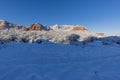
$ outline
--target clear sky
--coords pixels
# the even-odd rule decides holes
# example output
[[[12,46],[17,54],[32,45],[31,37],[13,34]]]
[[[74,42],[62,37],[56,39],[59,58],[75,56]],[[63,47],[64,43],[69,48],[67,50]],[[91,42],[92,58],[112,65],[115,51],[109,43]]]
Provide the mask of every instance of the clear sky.
[[[29,26],[31,23],[38,22],[45,25],[52,25],[57,24],[61,25],[64,24],[77,25],[81,25],[85,26],[90,29],[97,32],[120,32],[120,0],[0,0],[0,19],[3,19],[14,23],[21,24],[26,25],[24,26]]]

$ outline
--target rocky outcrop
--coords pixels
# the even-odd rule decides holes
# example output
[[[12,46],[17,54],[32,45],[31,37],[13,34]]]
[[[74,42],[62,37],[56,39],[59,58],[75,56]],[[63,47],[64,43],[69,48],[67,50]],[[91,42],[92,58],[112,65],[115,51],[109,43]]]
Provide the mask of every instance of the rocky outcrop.
[[[16,30],[21,29],[23,30],[21,31],[30,31],[34,30],[38,31],[45,30],[46,31],[50,30],[61,31],[59,30],[66,31],[82,31],[89,30],[83,26],[75,25],[77,26],[71,25],[62,25],[58,26],[60,25],[55,25],[51,27],[47,26],[44,25],[44,27],[42,24],[36,23],[33,24],[28,27],[24,27],[16,24],[13,24],[3,20],[0,20],[0,30],[5,29],[15,28]],[[101,35],[102,35],[102,34],[101,33]]]
[[[77,31],[78,30],[82,31],[87,30],[85,27],[81,26],[76,26],[78,27],[73,27],[72,31]]]
[[[38,31],[43,30],[43,25],[39,24],[40,23],[36,23],[31,25],[27,28],[23,27],[25,28],[22,28],[22,32],[23,31],[35,30]]]
[[[0,20],[0,30],[13,28],[18,29],[22,29],[22,26],[8,22],[4,20]]]
[[[29,30],[38,30],[38,31],[42,30],[43,25],[42,25],[38,23],[34,23],[36,24],[32,24],[29,28]]]

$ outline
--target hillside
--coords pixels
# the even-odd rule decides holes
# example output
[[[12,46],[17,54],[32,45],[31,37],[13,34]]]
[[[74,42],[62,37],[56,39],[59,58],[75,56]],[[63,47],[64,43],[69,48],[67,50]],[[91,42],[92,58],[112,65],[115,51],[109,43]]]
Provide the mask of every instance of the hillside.
[[[36,22],[28,27],[22,27],[18,29],[16,29],[12,24],[12,27],[8,26],[5,28],[0,30],[0,80],[119,80],[120,78],[120,68],[119,70],[120,64],[120,36],[108,36],[102,33],[96,33],[89,29],[85,27],[78,25],[63,25],[45,26]]]
[[[78,42],[88,40],[86,41],[90,41],[94,38],[106,37],[104,33],[96,33],[85,27],[80,25],[55,25],[51,26],[43,25],[39,23],[34,23],[27,27],[20,26],[16,24],[9,23],[8,21],[1,20],[0,23],[0,29],[1,27],[0,34],[0,43],[16,42],[33,43],[39,42],[41,40],[45,40],[55,43],[60,43],[69,44],[72,40],[72,42],[74,41]],[[16,28],[16,26],[18,27],[20,28]]]

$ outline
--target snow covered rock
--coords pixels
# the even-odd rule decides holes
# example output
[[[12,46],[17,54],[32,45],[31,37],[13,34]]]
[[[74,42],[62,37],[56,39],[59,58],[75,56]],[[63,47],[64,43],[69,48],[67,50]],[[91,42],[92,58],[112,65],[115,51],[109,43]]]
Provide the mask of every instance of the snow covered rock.
[[[12,28],[18,29],[17,30],[22,28],[24,26],[22,26],[8,22],[4,20],[0,20],[0,30]]]

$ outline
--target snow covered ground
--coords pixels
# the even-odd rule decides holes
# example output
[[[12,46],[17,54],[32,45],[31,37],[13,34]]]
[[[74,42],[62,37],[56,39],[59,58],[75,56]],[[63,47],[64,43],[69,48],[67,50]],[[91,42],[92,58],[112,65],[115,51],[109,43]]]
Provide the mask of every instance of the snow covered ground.
[[[97,41],[96,42],[90,43],[83,47],[70,45],[68,44],[55,44],[47,42],[42,44],[38,44],[34,43],[30,44],[31,43],[12,43],[0,44],[0,80],[120,80],[120,45],[102,45],[101,42]]]

